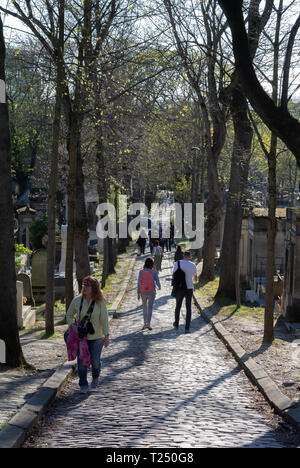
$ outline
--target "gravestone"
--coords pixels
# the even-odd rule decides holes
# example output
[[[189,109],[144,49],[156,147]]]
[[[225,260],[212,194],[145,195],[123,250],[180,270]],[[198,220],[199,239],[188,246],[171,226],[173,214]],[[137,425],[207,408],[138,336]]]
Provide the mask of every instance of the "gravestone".
[[[19,273],[17,276],[17,280],[22,282],[23,284],[23,295],[27,300],[26,304],[31,304],[29,305],[35,306],[35,301],[33,295],[31,280],[31,277],[28,275],[24,273]]]
[[[47,275],[46,271],[47,259],[47,253],[46,249],[42,249],[35,251],[32,255],[32,290],[34,298],[36,303],[40,303],[45,302],[46,286],[46,279]]]
[[[246,290],[245,293],[245,302],[248,303],[255,304],[259,304],[260,302],[260,300],[256,292],[252,290]]]
[[[67,240],[67,233],[68,225],[61,225],[61,256],[59,266],[59,272],[55,275],[54,279],[55,289],[55,299],[65,299],[65,268],[66,262]],[[78,295],[78,284],[76,278],[75,271],[76,273],[75,255],[74,254],[73,269],[73,285],[74,293]]]
[[[22,315],[23,311],[23,283],[20,281],[16,281],[17,299],[17,319],[18,327],[23,327],[23,319]]]
[[[17,321],[18,327],[23,328],[30,328],[35,324],[36,320],[36,313],[35,309],[32,309],[31,305],[24,305],[23,302],[23,287],[24,283],[21,281],[16,281],[16,286],[17,294],[16,298],[17,300]]]
[[[67,235],[68,225],[62,225],[61,228],[61,253],[59,265],[59,275],[64,277],[65,275],[66,258],[67,246]],[[73,267],[73,271],[76,271],[75,259],[75,255],[72,257],[74,258]]]
[[[68,226],[66,225],[62,225],[61,228],[61,259],[59,265],[59,274],[64,277],[65,273],[66,253],[67,245],[67,230]]]

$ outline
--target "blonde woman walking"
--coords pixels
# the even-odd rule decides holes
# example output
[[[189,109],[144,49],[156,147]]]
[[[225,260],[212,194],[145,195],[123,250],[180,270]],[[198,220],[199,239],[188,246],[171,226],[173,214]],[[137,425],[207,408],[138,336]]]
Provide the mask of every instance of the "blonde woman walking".
[[[74,298],[69,307],[66,315],[66,319],[70,329],[80,339],[87,339],[87,341],[92,369],[92,379],[91,388],[96,388],[98,384],[101,368],[101,354],[103,346],[106,347],[109,345],[109,328],[108,313],[105,301],[97,279],[91,276],[87,276],[83,281],[82,291],[80,295]],[[88,393],[87,369],[88,368],[78,355],[78,369],[80,393]],[[74,325],[74,317],[76,321]],[[78,324],[80,321],[80,327]]]

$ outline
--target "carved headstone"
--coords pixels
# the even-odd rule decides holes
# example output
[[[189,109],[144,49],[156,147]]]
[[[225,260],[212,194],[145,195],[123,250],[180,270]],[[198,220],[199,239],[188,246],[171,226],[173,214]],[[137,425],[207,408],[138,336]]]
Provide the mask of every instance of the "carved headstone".
[[[26,304],[29,304],[35,306],[35,303],[32,288],[31,277],[28,275],[24,273],[19,273],[17,276],[17,280],[22,282],[23,284],[23,295],[27,300]]]

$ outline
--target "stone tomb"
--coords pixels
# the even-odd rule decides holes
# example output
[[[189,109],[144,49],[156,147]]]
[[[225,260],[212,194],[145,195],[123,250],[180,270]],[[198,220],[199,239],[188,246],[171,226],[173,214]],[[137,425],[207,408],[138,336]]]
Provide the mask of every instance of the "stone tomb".
[[[61,250],[59,266],[59,270],[57,274],[56,273],[54,278],[55,284],[55,299],[65,299],[65,267],[66,263],[67,241],[67,233],[68,225],[61,225]],[[73,286],[74,294],[78,294],[78,285],[75,273],[73,273]],[[76,265],[74,260],[73,265],[73,272],[76,272]]]
[[[240,270],[241,284],[247,288],[247,297],[248,301],[254,303],[259,302],[263,303],[265,291],[266,283],[267,246],[268,213],[266,208],[254,208],[252,212],[244,214],[242,224],[240,251]],[[282,295],[283,285],[283,276],[285,269],[284,253],[285,247],[286,209],[276,209],[277,227],[277,232],[275,244],[275,252],[274,291],[274,295],[276,299]]]
[[[284,286],[282,310],[283,314],[288,321],[300,322],[300,207],[296,207],[294,208],[288,208],[287,217],[286,239],[285,250],[285,271]]]
[[[24,328],[28,328],[32,327],[35,323],[36,319],[36,311],[29,305],[24,304],[23,297],[23,282],[21,281],[16,281],[17,299],[17,321],[18,327]]]
[[[26,305],[30,305],[35,306],[35,302],[32,289],[31,278],[28,274],[24,273],[19,273],[17,276],[17,281],[21,281],[23,284],[23,295],[26,299]]]
[[[268,210],[264,208],[254,208],[252,213],[253,219],[254,241],[253,247],[254,249],[253,256],[254,254],[254,266],[253,273],[256,278],[266,278],[267,254],[267,242],[268,220]],[[275,243],[275,270],[274,274],[277,273],[283,274],[284,270],[284,254],[285,240],[286,218],[286,208],[277,208],[276,211],[277,227],[277,231]]]

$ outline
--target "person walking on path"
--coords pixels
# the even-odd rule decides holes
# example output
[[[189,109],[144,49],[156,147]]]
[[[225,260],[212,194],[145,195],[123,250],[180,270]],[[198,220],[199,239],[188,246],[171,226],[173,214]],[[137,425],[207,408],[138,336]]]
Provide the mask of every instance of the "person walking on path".
[[[156,294],[156,285],[160,291],[161,286],[157,271],[153,267],[153,261],[151,258],[147,258],[144,265],[143,270],[139,271],[138,282],[138,300],[142,299],[143,309],[144,324],[143,329],[147,329],[152,330],[151,325],[151,321],[154,302]]]
[[[137,243],[140,249],[140,255],[144,255],[145,254],[145,250],[147,235],[147,233],[144,228],[140,233],[140,234],[136,243]]]
[[[91,276],[87,276],[83,281],[83,285],[81,294],[73,299],[68,309],[66,316],[67,322],[73,333],[80,337],[80,332],[78,335],[78,325],[74,324],[74,316],[77,322],[85,323],[90,322],[88,328],[89,333],[85,332],[87,340],[90,355],[92,370],[92,381],[91,388],[96,388],[98,384],[101,368],[101,354],[103,347],[109,346],[109,328],[108,313],[105,301],[97,279]],[[87,369],[88,368],[78,355],[78,369],[80,393],[88,393]]]
[[[141,234],[138,239],[136,243],[137,243],[140,249],[140,251],[139,255],[143,255],[145,254],[146,238]]]
[[[153,240],[152,236],[151,229],[149,229],[148,234],[149,246],[151,255],[152,255],[153,245]]]
[[[182,246],[178,246],[175,253],[174,258],[174,262],[177,262],[179,260],[183,260],[183,253],[181,247]]]
[[[159,246],[159,241],[156,240],[154,244],[154,249],[153,247],[152,253],[154,257],[154,264],[153,268],[158,271],[161,271],[161,266],[163,255],[162,249],[160,245]]]
[[[180,268],[185,274],[186,288],[182,289],[176,289],[176,301],[175,316],[175,320],[173,324],[174,328],[178,329],[179,323],[180,312],[182,304],[184,297],[186,302],[186,315],[185,332],[188,333],[190,328],[191,316],[191,306],[193,293],[194,289],[193,280],[197,281],[197,269],[195,264],[191,260],[191,255],[189,251],[184,253],[184,259],[177,261],[174,265],[173,271],[173,275]]]

